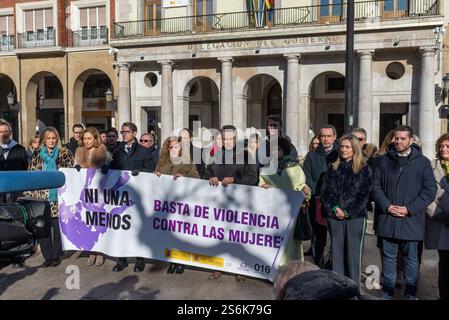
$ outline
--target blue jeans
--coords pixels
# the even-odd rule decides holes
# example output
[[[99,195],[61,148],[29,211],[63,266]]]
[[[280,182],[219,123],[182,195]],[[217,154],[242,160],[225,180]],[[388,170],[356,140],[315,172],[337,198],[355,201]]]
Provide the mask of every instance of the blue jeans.
[[[383,291],[393,296],[396,280],[396,267],[398,251],[399,250],[403,251],[404,265],[405,291],[405,296],[409,295],[416,296],[417,288],[417,284],[419,276],[418,245],[419,241],[410,241],[385,238],[381,238],[383,251],[382,266],[381,283],[383,287]]]

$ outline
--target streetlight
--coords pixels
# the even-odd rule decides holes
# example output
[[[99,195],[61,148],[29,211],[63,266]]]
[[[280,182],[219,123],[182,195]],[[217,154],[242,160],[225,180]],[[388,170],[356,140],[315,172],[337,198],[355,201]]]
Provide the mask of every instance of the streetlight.
[[[116,100],[113,96],[113,93],[110,88],[105,92],[106,102],[106,107],[109,111],[110,110],[114,111],[116,107]]]
[[[442,111],[445,115],[449,115],[449,105],[447,104],[445,104],[445,98],[448,97],[449,93],[449,73],[447,73],[443,78],[443,88],[442,92],[443,102]]]
[[[11,110],[15,111],[19,111],[21,110],[21,106],[20,102],[15,102],[15,97],[13,93],[11,91],[7,96],[7,102]]]

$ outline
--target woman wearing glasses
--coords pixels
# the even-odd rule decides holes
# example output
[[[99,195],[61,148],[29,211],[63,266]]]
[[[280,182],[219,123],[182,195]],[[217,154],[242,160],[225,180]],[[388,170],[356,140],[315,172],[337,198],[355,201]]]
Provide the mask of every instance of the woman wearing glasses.
[[[358,139],[353,135],[347,135],[340,138],[340,150],[338,159],[332,163],[324,177],[321,192],[321,201],[328,219],[328,223],[331,239],[332,267],[333,271],[347,276],[359,284],[360,280],[361,260],[367,216],[367,204],[372,187],[372,175],[370,167],[365,163]]]

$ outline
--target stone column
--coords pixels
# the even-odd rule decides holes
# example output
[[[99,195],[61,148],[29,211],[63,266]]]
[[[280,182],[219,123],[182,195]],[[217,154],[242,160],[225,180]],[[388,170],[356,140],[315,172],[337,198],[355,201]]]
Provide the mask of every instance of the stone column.
[[[434,146],[435,142],[434,131],[437,110],[435,104],[435,73],[434,75],[435,67],[434,63],[435,61],[435,48],[424,48],[420,49],[421,61],[420,87],[419,96],[419,124],[417,133],[422,143],[424,156],[425,155],[430,158],[434,158]]]
[[[220,95],[220,126],[233,124],[233,89],[232,70],[232,66],[233,58],[220,58],[218,59],[221,63],[221,72]]]
[[[118,102],[118,116],[119,128],[122,124],[131,120],[130,101],[130,76],[129,72],[130,64],[126,63],[117,63],[119,70],[119,94],[117,104]]]
[[[360,58],[359,79],[358,102],[358,127],[364,128],[367,132],[367,141],[370,142],[372,141],[373,132],[372,123],[373,112],[372,97],[372,67],[373,51],[367,51],[361,51],[358,53]]]
[[[309,131],[311,124],[310,109],[311,97],[309,93],[302,93],[300,98],[299,111],[299,126],[298,131],[299,135],[298,139],[298,156],[305,157],[309,150],[308,149],[309,143],[312,137]],[[315,131],[319,129],[314,127]]]
[[[289,55],[285,55],[287,62],[287,81],[284,86],[286,91],[285,116],[284,134],[290,137],[292,144],[299,150],[299,136],[302,136],[307,133],[307,128],[301,128],[299,124],[300,120],[299,109],[300,102],[299,91],[299,64],[300,54],[293,54]]]
[[[158,61],[161,65],[162,69],[161,100],[161,141],[163,141],[172,134],[173,130],[173,91],[172,72],[172,68],[173,62],[169,60]]]

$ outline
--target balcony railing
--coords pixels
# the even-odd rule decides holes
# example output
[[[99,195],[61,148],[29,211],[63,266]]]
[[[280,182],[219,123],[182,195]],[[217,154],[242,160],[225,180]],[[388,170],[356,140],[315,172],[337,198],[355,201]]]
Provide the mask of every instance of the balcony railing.
[[[12,35],[0,35],[0,52],[8,52],[14,50],[14,36]]]
[[[220,13],[197,16],[190,16],[114,23],[114,35],[115,39],[171,35],[176,35],[225,31],[228,32],[251,29],[292,27],[310,24],[326,24],[342,22],[346,20],[346,3],[275,9],[271,11],[259,12],[248,12]],[[376,0],[376,1],[355,2],[355,21],[362,21],[372,19],[393,19],[420,16],[430,16],[439,14],[439,0]]]
[[[41,31],[21,33],[17,33],[18,39],[18,49],[30,48],[51,47],[56,46],[56,31],[53,29],[47,29],[47,31]]]
[[[99,28],[89,28],[83,29],[79,31],[72,31],[72,47],[97,46],[101,46],[107,44],[108,44],[108,28],[104,27]]]

